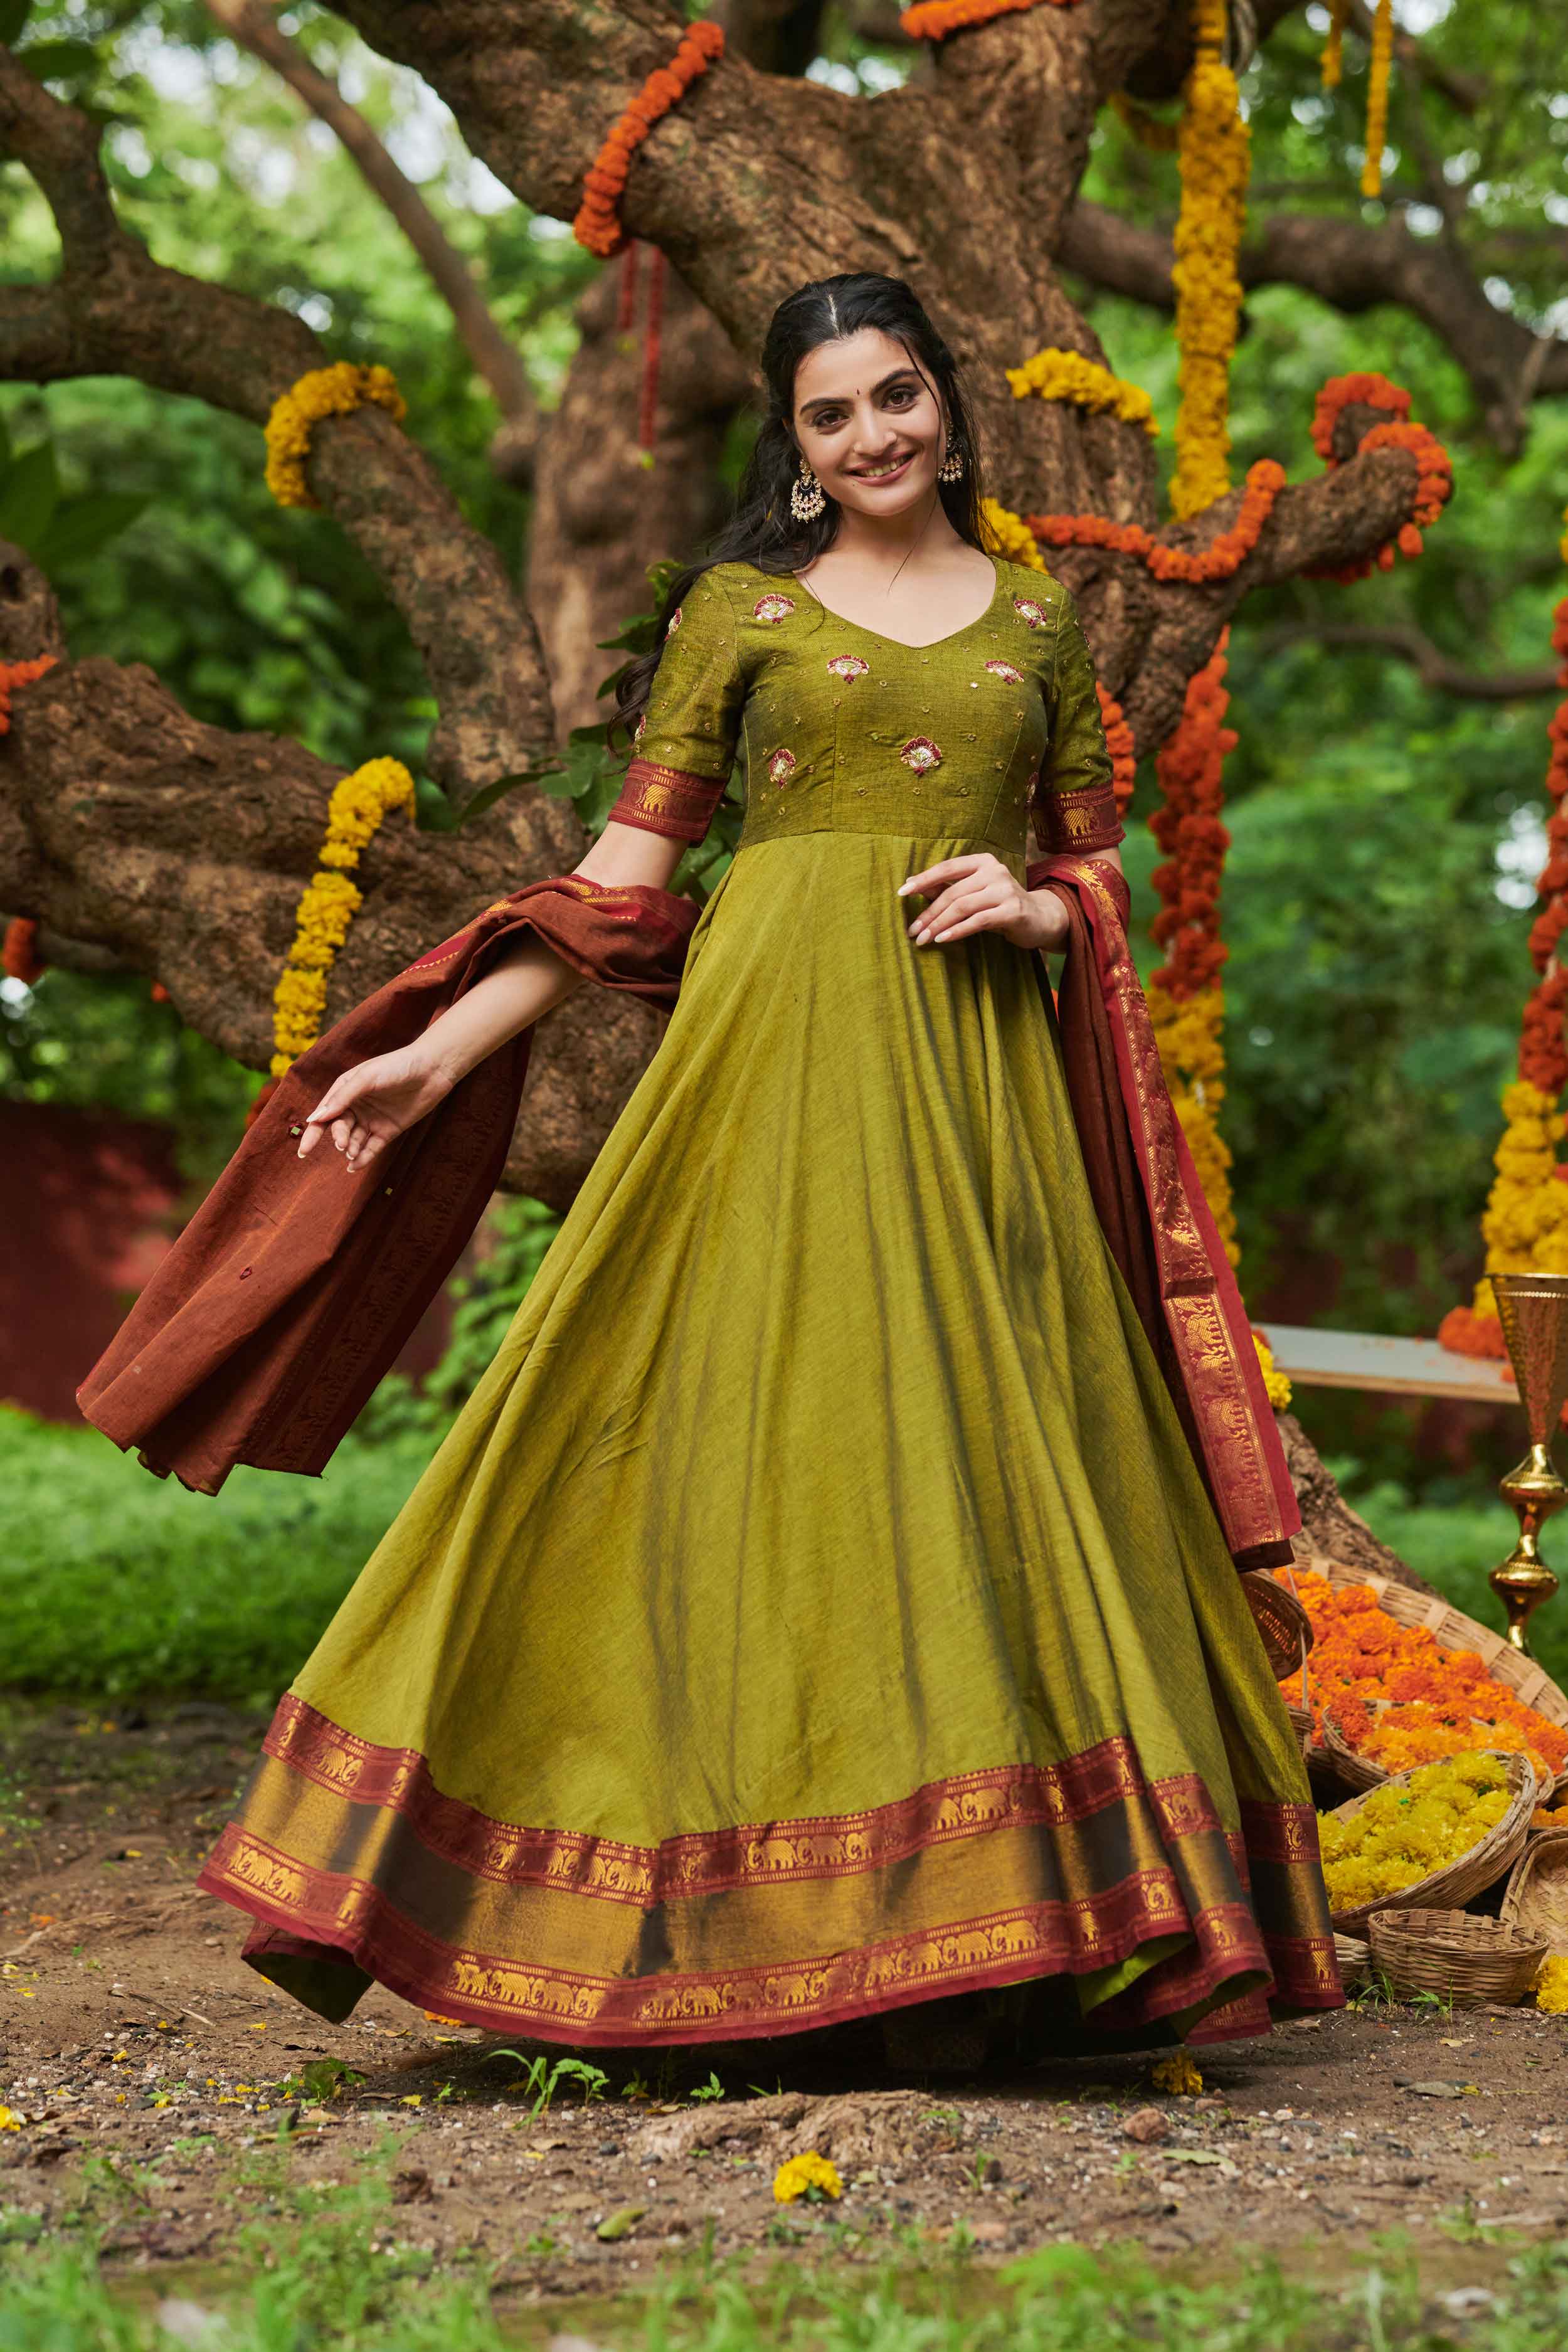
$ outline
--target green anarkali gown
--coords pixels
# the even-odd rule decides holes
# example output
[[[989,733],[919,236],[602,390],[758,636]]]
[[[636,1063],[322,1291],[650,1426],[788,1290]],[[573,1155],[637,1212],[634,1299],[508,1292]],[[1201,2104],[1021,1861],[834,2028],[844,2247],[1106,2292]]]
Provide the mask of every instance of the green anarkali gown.
[[[258,1769],[201,1883],[256,1915],[247,1957],[314,2008],[341,2016],[374,1978],[441,2013],[565,2043],[661,2044],[787,2032],[968,1990],[1055,1978],[1092,2025],[1213,2037],[1267,2030],[1266,1991],[1301,2005],[1339,2001],[1304,1768],[1244,1594],[1160,1370],[1095,1219],[1037,960],[993,934],[917,947],[900,881],[947,856],[988,849],[1022,879],[1032,806],[1102,807],[1110,774],[1090,665],[1068,596],[1050,577],[1002,562],[982,617],[920,648],[834,616],[797,583],[731,563],[701,575],[667,642],[620,818],[658,827],[745,760],[741,846],[698,920],[668,1027],[564,1220],[492,1365],[281,1704]]]

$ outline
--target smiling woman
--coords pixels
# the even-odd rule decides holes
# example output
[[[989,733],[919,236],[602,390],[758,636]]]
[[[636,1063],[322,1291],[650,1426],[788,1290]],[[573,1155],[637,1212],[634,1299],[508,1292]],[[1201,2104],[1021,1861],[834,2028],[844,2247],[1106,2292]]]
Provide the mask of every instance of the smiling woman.
[[[913,2008],[942,2029],[958,2000],[1022,2051],[1266,2032],[1267,1996],[1317,2008],[1341,2000],[1301,1757],[1236,1570],[1289,1558],[1296,1510],[1234,1285],[1185,1158],[1124,940],[1112,777],[1088,647],[1062,585],[986,551],[963,389],[946,347],[900,281],[854,276],[806,286],[780,308],[763,353],[772,402],[729,532],[678,582],[653,655],[623,682],[637,752],[605,833],[574,874],[503,899],[322,1039],[258,1126],[195,1318],[171,1292],[168,1343],[142,1309],[87,1402],[121,1436],[201,1319],[255,1315],[257,1334],[142,1440],[175,1467],[231,1407],[275,1465],[318,1468],[333,1402],[363,1367],[363,1317],[391,1312],[426,1218],[444,1229],[516,1110],[496,1070],[526,1026],[589,973],[616,985],[679,982],[668,1025],[466,1409],[278,1709],[258,1768],[200,1882],[254,1916],[251,1964],[325,2015],[344,2015],[374,1978],[444,2015],[568,2043],[636,2046],[773,2036]],[[695,919],[665,888],[684,844],[701,839],[739,759],[747,788],[739,849]],[[310,1269],[297,1298],[253,1300],[289,1233]],[[267,1349],[282,1318],[308,1363],[270,1387]],[[1041,950],[1071,939],[1058,1014]]]

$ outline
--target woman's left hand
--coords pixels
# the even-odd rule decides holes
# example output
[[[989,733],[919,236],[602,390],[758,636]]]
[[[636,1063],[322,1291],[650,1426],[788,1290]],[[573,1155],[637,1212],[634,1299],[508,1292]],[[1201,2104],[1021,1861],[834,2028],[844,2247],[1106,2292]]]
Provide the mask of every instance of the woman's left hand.
[[[1027,891],[1003,861],[991,853],[971,853],[940,862],[908,877],[900,888],[900,895],[922,894],[931,901],[910,924],[910,935],[917,945],[949,942],[983,931],[991,931],[1020,948],[1056,951],[1066,945],[1069,926],[1066,908],[1052,891]]]

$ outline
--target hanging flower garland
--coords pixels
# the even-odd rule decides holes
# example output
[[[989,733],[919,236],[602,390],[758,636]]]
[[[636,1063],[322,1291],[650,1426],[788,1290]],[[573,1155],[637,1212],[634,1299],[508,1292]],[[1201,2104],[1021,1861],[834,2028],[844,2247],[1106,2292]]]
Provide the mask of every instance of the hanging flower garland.
[[[0,968],[6,977],[30,988],[36,984],[47,967],[37,948],[38,924],[34,919],[14,917],[6,925],[0,951]]]
[[[1181,355],[1178,377],[1181,396],[1175,432],[1177,460],[1171,493],[1174,515],[1183,520],[1214,503],[1229,487],[1228,387],[1242,296],[1237,264],[1245,215],[1249,164],[1249,134],[1241,115],[1237,79],[1223,58],[1226,23],[1226,0],[1196,0],[1196,54],[1186,81],[1177,142],[1183,195],[1174,234],[1175,331]]]
[[[1350,0],[1330,0],[1330,20],[1321,62],[1321,85],[1325,89],[1338,87],[1342,79],[1343,34],[1350,12]]]
[[[1248,469],[1240,508],[1235,520],[1202,551],[1192,551],[1167,545],[1139,524],[1119,523],[1102,516],[1027,515],[1021,521],[1037,540],[1050,545],[1098,547],[1142,560],[1155,579],[1201,584],[1228,578],[1254,551],[1287,478],[1283,466],[1274,459],[1261,459]]]
[[[37,949],[38,924],[30,918],[14,918],[6,924],[0,948],[0,968],[7,977],[31,988],[47,968]],[[10,732],[13,691],[44,675],[59,659],[56,654],[47,653],[35,657],[12,663],[0,662],[0,734]]]
[[[401,423],[406,414],[406,404],[391,371],[384,366],[341,362],[307,373],[274,402],[264,430],[267,447],[266,484],[278,502],[284,507],[319,508],[321,502],[309,491],[305,471],[314,425],[327,416],[348,414],[365,404],[379,404]]]
[[[1139,386],[1120,378],[1079,352],[1047,346],[1034,354],[1018,368],[1005,370],[1007,381],[1016,400],[1035,395],[1048,401],[1064,401],[1094,412],[1109,412],[1125,422],[1139,425],[1152,436],[1157,436],[1160,429],[1150,395]]]
[[[719,25],[702,20],[687,27],[668,66],[656,69],[625,107],[584,179],[584,195],[572,226],[576,241],[603,259],[620,251],[626,241],[619,209],[632,157],[656,123],[679,102],[688,89],[724,51],[724,34]]]
[[[1383,153],[1385,146],[1394,25],[1391,0],[1377,0],[1371,47],[1363,162],[1360,183],[1361,194],[1369,199],[1381,195]]]
[[[1020,12],[1045,4],[1047,0],[918,0],[918,4],[900,13],[900,26],[909,38],[939,41],[955,32],[974,27],[1007,13]],[[1069,6],[1079,5],[1079,0],[1048,0],[1048,5]]]
[[[1151,925],[1152,935],[1168,954],[1145,992],[1163,1067],[1211,1212],[1232,1264],[1238,1259],[1229,1180],[1230,1155],[1218,1129],[1218,1110],[1224,1097],[1223,995],[1218,978],[1228,953],[1219,936],[1219,898],[1229,834],[1221,819],[1223,759],[1238,739],[1222,724],[1229,698],[1224,688],[1228,635],[1225,631],[1209,660],[1188,683],[1181,722],[1155,761],[1164,803],[1150,818],[1150,828],[1166,858],[1151,877],[1162,905]]]
[[[347,877],[392,808],[415,806],[415,785],[409,771],[395,759],[377,757],[342,779],[331,793],[325,836],[319,856],[319,867],[298,903],[296,933],[274,992],[274,1054],[270,1066],[272,1078],[279,1079],[316,1040],[326,1003],[328,976],[363,896]]]
[[[1137,756],[1132,730],[1121,705],[1096,681],[1096,688],[1108,751],[1111,759],[1113,792],[1118,815],[1123,817],[1133,795]]]
[[[1046,569],[1032,532],[1026,522],[990,496],[981,499],[981,513],[992,551],[1005,559],[1036,570]]]
[[[1564,1019],[1568,1012],[1568,965],[1558,955],[1568,919],[1568,594],[1555,607],[1552,641],[1565,694],[1548,726],[1550,751],[1544,786],[1552,808],[1547,829],[1549,858],[1537,882],[1540,905],[1530,933],[1530,952],[1540,979],[1527,1001],[1522,1018],[1517,1081],[1503,1092],[1504,1129],[1494,1156],[1495,1178],[1482,1221],[1486,1273],[1539,1271],[1568,1275],[1568,1169],[1557,1154],[1567,1124],[1559,1104],[1568,1082]],[[1502,1360],[1507,1353],[1489,1282],[1477,1285],[1472,1306],[1452,1308],[1439,1326],[1438,1340],[1455,1353]],[[1562,551],[1568,562],[1567,535]]]

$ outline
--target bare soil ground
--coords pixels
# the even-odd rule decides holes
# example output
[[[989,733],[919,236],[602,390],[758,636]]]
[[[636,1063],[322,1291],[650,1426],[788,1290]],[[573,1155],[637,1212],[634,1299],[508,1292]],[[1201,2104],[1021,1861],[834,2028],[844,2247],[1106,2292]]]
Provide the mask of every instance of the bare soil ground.
[[[642,2057],[640,2078],[624,2064],[588,2103],[569,2081],[537,2115],[498,2038],[447,2025],[376,1989],[343,2027],[328,2027],[257,1978],[237,1958],[244,1922],[190,1885],[252,1762],[263,1724],[220,1708],[185,1705],[128,1712],[12,1706],[0,1801],[0,2094],[17,2127],[0,2129],[0,2236],[31,2237],[80,2209],[83,2179],[119,2185],[110,2259],[139,2270],[230,2261],[245,2205],[225,2190],[246,2152],[283,2135],[297,2178],[342,2182],[376,2149],[393,2167],[393,2238],[446,2263],[482,2254],[531,2302],[617,2292],[675,2248],[729,2254],[784,2245],[847,2257],[958,2244],[996,2260],[1052,2239],[1134,2239],[1153,2254],[1213,2258],[1242,2243],[1327,2249],[1388,2230],[1474,2241],[1501,2228],[1559,2233],[1568,2222],[1565,2021],[1524,2011],[1356,2008],[1202,2056],[1204,2095],[1178,2099],[1152,2090],[1149,2057],[1061,2061],[1005,2082],[889,2075],[874,2035],[824,2051],[805,2037]],[[780,2162],[809,2147],[833,2158],[847,2188],[837,2203],[780,2206],[772,2187]]]

